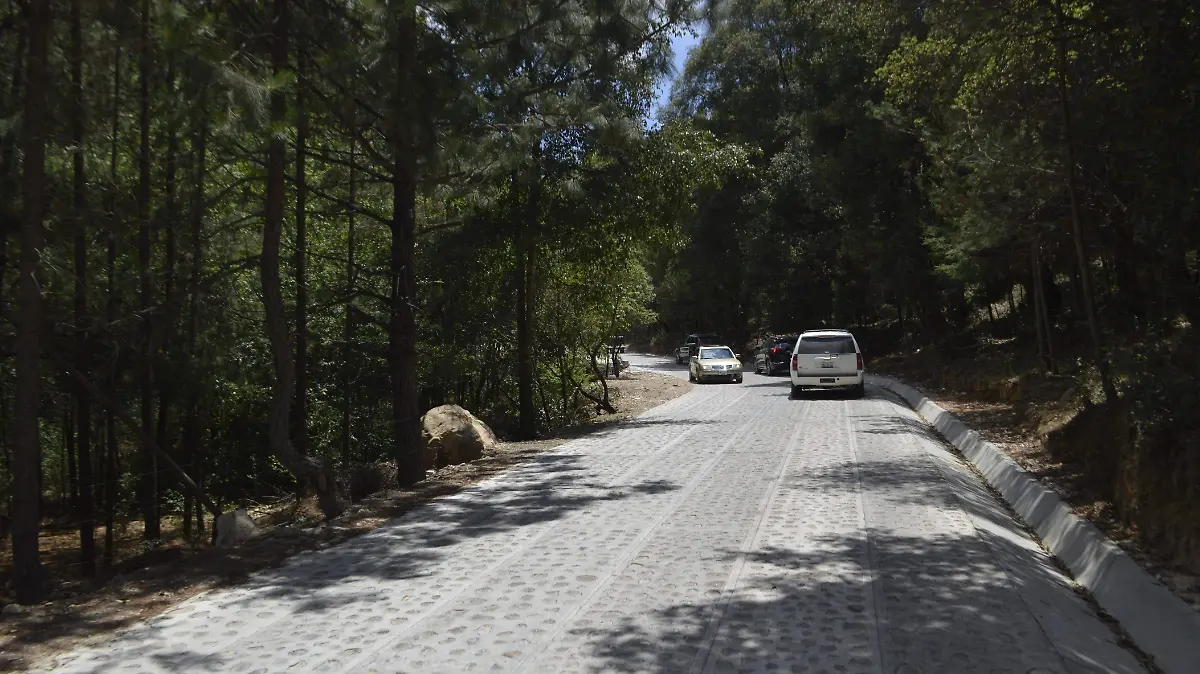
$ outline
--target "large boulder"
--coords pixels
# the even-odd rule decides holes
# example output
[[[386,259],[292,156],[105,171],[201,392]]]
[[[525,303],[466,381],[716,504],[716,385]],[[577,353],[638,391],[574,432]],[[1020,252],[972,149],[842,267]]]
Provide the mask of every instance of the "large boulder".
[[[422,437],[424,442],[426,468],[436,468],[478,460],[485,451],[490,451],[497,443],[497,439],[489,427],[462,407],[455,405],[442,405],[428,411],[422,418]]]
[[[257,536],[259,532],[253,520],[242,507],[231,512],[223,513],[217,518],[214,526],[215,530],[215,546],[219,548],[234,547]]]

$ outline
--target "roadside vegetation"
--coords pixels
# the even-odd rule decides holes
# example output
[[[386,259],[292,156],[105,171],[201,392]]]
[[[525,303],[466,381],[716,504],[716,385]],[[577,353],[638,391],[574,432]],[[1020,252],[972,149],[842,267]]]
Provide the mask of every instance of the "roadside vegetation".
[[[0,161],[0,283],[5,351],[0,378],[0,529],[13,546],[0,576],[4,602],[37,603],[63,578],[45,578],[38,536],[67,529],[79,534],[69,579],[108,578],[126,561],[175,538],[201,546],[211,538],[213,516],[231,509],[315,492],[322,515],[333,518],[349,505],[345,479],[357,466],[389,461],[401,489],[425,479],[419,419],[432,406],[457,402],[493,425],[503,438],[526,440],[591,418],[599,401],[612,408],[600,371],[611,336],[649,319],[650,280],[640,261],[648,246],[666,243],[692,207],[691,192],[745,163],[740,151],[682,123],[646,133],[642,120],[666,63],[669,40],[689,20],[687,3],[532,3],[517,13],[509,3],[417,4],[289,0],[255,3],[29,0],[0,7]],[[137,530],[145,542],[131,551],[120,532]]]
[[[697,7],[681,2],[478,2],[21,0],[0,9],[0,345],[0,527],[11,541],[2,600],[37,604],[61,582],[108,578],[123,560],[159,549],[169,537],[203,547],[214,515],[240,505],[309,498],[324,518],[348,508],[347,474],[385,461],[400,491],[425,480],[419,416],[443,402],[465,406],[510,440],[532,440],[587,421],[607,402],[603,350],[618,333],[666,353],[690,332],[717,332],[744,355],[754,337],[818,327],[850,327],[872,361],[917,379],[1001,399],[1066,429],[1044,448],[1068,462],[1142,546],[1170,564],[1200,571],[1200,335],[1199,126],[1195,124],[1200,22],[1194,2],[728,0]],[[668,74],[670,37],[691,26],[707,32],[676,81],[669,109],[647,129],[654,84]],[[46,577],[38,536],[70,546],[71,564]],[[141,532],[135,547],[118,532]]]
[[[686,332],[713,331],[750,353],[746,340],[815,327],[852,328],[867,354],[867,369],[900,373],[969,404],[1003,405],[1003,421],[989,426],[1034,449],[1081,509],[1093,511],[1113,535],[1154,556],[1162,566],[1200,573],[1200,340],[1200,226],[1196,110],[1198,20],[1196,4],[1182,1],[1082,3],[1059,0],[1004,2],[729,1],[711,7],[713,26],[675,86],[671,116],[750,150],[752,170],[697,194],[697,213],[685,221],[685,247],[653,267],[658,321],[640,340],[667,353]]]

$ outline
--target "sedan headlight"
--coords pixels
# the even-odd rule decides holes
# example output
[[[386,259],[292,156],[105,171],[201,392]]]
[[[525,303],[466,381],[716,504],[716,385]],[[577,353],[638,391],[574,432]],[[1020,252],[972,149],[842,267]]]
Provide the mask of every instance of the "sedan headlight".
[[[702,370],[706,371],[710,371],[712,370],[712,366],[710,365],[701,365]]]

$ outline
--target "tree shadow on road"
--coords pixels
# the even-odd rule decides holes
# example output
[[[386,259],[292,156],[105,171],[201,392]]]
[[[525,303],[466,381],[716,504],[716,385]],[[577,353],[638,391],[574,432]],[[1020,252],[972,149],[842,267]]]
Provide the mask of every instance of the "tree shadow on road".
[[[1051,588],[1063,598],[1048,597],[1043,612],[1054,612],[1062,601],[1079,603],[1051,566],[1032,566],[1027,575],[1009,575],[976,556],[980,543],[975,537],[937,536],[904,536],[873,530],[868,536],[824,536],[805,541],[803,549],[766,548],[742,556],[745,567],[735,587],[717,599],[681,603],[644,615],[623,617],[592,640],[588,655],[603,663],[595,669],[606,671],[670,673],[700,671],[706,664],[718,671],[839,672],[851,674],[881,671],[944,674],[991,671],[1066,673],[1063,656],[1096,664],[1095,655],[1113,647],[1104,634],[1076,634],[1067,653],[1054,650],[1015,589]],[[1100,663],[1099,671],[1131,674],[1138,670],[1121,660]],[[736,551],[726,551],[728,562],[740,561]]]
[[[934,430],[923,421],[906,416],[894,415],[887,416],[877,415],[854,417],[860,422],[856,426],[857,431],[872,435],[916,435],[926,439],[940,442],[940,438]]]
[[[153,660],[162,671],[177,672],[200,667],[216,671],[223,667],[222,655],[241,637],[251,635],[240,627],[244,616],[269,611],[262,619],[283,629],[337,629],[338,616],[361,611],[370,612],[390,601],[389,588],[378,583],[426,577],[449,563],[467,561],[480,550],[478,544],[465,551],[463,545],[484,538],[503,540],[505,533],[569,517],[573,513],[602,503],[665,493],[680,488],[672,482],[655,480],[615,487],[591,473],[582,463],[586,457],[565,453],[550,453],[517,467],[496,482],[470,487],[458,494],[435,501],[377,529],[327,549],[299,554],[277,568],[258,572],[228,594],[214,595],[205,623],[222,636],[220,650],[197,645],[194,650],[170,642],[168,635],[178,636],[178,629],[166,632],[171,621],[187,615],[187,609],[133,628],[115,644],[106,662],[84,670],[98,674],[112,670],[139,653]]]
[[[463,542],[563,518],[601,502],[621,500],[671,491],[679,487],[666,481],[649,481],[629,486],[612,487],[592,476],[579,455],[551,452],[510,472],[503,481],[481,487],[473,487],[412,512],[393,523],[325,551],[309,555],[279,569],[259,575],[246,588],[260,590],[273,597],[302,597],[312,591],[358,578],[393,580],[418,577],[431,571],[443,556],[455,554],[455,547]]]

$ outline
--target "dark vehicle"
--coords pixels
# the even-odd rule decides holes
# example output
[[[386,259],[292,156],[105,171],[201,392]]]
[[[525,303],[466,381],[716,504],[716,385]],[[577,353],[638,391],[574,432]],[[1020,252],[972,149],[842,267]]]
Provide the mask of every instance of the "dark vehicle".
[[[771,376],[777,373],[788,369],[788,363],[798,338],[797,335],[771,337],[765,340],[756,352],[754,365],[755,372]]]
[[[684,344],[676,349],[675,354],[677,364],[682,364],[688,362],[692,356],[696,354],[698,346],[714,346],[721,345],[721,340],[717,335],[710,333],[696,334],[688,335]]]

